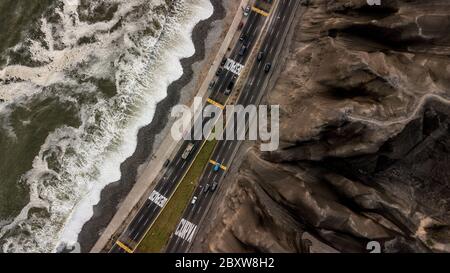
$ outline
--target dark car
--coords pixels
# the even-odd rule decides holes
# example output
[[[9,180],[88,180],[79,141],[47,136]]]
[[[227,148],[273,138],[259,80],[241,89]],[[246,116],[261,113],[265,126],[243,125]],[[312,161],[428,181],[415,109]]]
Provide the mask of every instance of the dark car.
[[[217,82],[214,81],[210,82],[208,89],[209,88],[210,89],[214,88],[214,87],[216,83]]]
[[[251,44],[251,40],[250,39],[246,39],[242,42],[245,47],[249,48]]]
[[[272,65],[271,63],[267,63],[264,68],[264,70],[267,74],[271,69]]]
[[[164,166],[164,167],[168,167],[171,161],[169,159],[165,161]]]
[[[222,74],[222,70],[224,69],[220,68],[219,68],[216,73],[216,76],[220,76]]]
[[[231,91],[234,87],[234,85],[235,83],[233,79],[232,81],[230,81],[227,87],[228,88],[226,89]]]
[[[247,50],[247,46],[245,45],[243,45],[240,50],[239,53],[240,56],[244,56]]]
[[[240,41],[245,41],[246,39],[246,35],[244,34],[243,33],[240,37]]]
[[[264,57],[265,53],[266,52],[263,51],[259,52],[259,53],[257,57],[257,61],[260,62]]]
[[[241,21],[238,27],[238,30],[242,30],[242,29],[244,25],[243,21],[242,23]]]
[[[227,60],[227,58],[223,58],[222,63],[221,61],[221,66],[224,66],[226,64]]]

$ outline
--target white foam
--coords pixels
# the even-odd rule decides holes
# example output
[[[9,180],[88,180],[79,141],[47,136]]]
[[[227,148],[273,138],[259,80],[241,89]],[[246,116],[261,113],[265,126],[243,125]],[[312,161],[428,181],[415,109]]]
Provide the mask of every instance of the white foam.
[[[120,164],[133,153],[136,147],[138,130],[152,121],[157,103],[166,97],[168,85],[182,75],[180,59],[191,56],[195,53],[191,37],[193,27],[200,21],[212,15],[213,7],[208,0],[186,0],[181,3],[180,14],[166,22],[164,30],[159,39],[149,38],[144,41],[135,41],[123,33],[133,33],[142,22],[126,25],[121,34],[114,33],[102,38],[100,43],[95,47],[85,46],[55,52],[34,46],[37,54],[48,54],[53,61],[45,68],[52,72],[63,71],[83,61],[88,61],[94,56],[108,56],[90,65],[84,72],[89,75],[108,75],[109,70],[104,67],[114,58],[117,69],[116,76],[118,95],[112,100],[99,99],[97,105],[83,105],[80,110],[81,128],[62,127],[50,134],[33,164],[33,169],[28,172],[25,178],[30,188],[31,201],[18,217],[9,226],[2,228],[0,235],[20,225],[22,229],[32,230],[32,238],[22,234],[7,238],[2,250],[16,252],[42,252],[55,251],[60,242],[71,244],[75,242],[82,227],[93,215],[93,206],[99,202],[102,189],[110,183],[120,179]],[[90,31],[94,34],[96,28],[102,28],[104,24],[116,24],[118,18],[142,1],[131,1],[121,6],[115,17],[108,23],[99,23],[94,26],[75,25],[72,30],[70,22],[65,22],[64,38],[69,45]],[[124,47],[134,47],[139,49],[141,53],[140,57],[135,58],[131,55],[126,55],[121,62],[117,61],[118,57],[116,52],[109,47],[123,35],[125,39]],[[60,150],[58,161],[64,169],[57,173],[47,167],[45,151]],[[35,216],[26,219],[29,209],[36,207],[49,208],[51,218],[46,220]],[[70,1],[71,6],[65,6],[62,15],[66,17],[76,11],[77,1]],[[91,85],[80,86],[78,92],[93,92]],[[85,134],[90,125],[98,127],[93,136]],[[53,176],[57,184],[42,186],[43,177],[51,183]],[[100,122],[94,118],[96,112],[103,113]],[[30,76],[27,81],[38,84],[36,77]],[[119,85],[120,79],[126,79],[126,84]],[[86,29],[81,34],[77,27]],[[70,150],[76,151],[76,155],[70,154]],[[154,1],[155,5],[163,2]]]

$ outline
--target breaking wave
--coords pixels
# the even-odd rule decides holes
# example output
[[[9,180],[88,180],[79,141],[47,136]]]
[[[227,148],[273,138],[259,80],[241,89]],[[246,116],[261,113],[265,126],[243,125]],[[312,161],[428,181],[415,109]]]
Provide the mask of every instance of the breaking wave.
[[[3,219],[0,223],[0,242],[3,252],[54,252],[60,242],[75,243],[83,225],[93,215],[93,206],[99,202],[101,190],[109,183],[120,179],[120,164],[133,153],[137,143],[137,131],[152,121],[157,103],[166,97],[168,85],[182,75],[180,59],[194,55],[195,49],[190,35],[196,23],[212,15],[213,8],[209,0],[132,0],[89,1],[79,0],[60,0],[40,20],[33,35],[9,50],[6,63],[0,72],[0,93],[6,104],[1,105],[0,127],[5,130],[9,142],[23,145],[23,129],[30,128],[29,134],[37,133],[31,131],[35,119],[26,120],[17,118],[17,111],[39,115],[43,108],[56,110],[49,111],[44,122],[52,122],[52,115],[65,118],[51,130],[30,162],[32,168],[22,175],[17,183],[28,190],[29,202],[12,219]],[[17,52],[21,52],[20,59],[14,58]]]

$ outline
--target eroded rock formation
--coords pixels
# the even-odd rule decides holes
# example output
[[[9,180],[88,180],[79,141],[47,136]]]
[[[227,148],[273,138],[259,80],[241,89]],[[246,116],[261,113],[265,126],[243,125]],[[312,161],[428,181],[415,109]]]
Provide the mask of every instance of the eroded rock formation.
[[[450,1],[412,0],[382,1],[382,6],[368,6],[366,0],[312,0],[297,23],[288,56],[274,89],[269,91],[267,103],[281,105],[281,147],[275,152],[263,154],[256,147],[248,154],[220,206],[219,212],[206,235],[204,250],[216,252],[307,252],[365,252],[369,241],[379,241],[384,252],[450,252],[450,141],[449,137],[450,107]]]

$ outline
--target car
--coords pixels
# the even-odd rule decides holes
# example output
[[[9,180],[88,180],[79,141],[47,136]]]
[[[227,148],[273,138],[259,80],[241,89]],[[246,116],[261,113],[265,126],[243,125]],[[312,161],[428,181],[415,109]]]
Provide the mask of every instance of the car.
[[[239,39],[241,41],[245,41],[247,37],[245,34],[242,34]]]
[[[245,47],[250,48],[251,43],[250,39],[246,39],[242,42]]]
[[[220,68],[219,68],[216,73],[216,76],[220,76],[222,74],[222,70],[224,69]]]
[[[252,7],[248,6],[244,9],[244,16],[248,17],[247,16],[249,15],[251,8]]]
[[[235,83],[233,79],[232,81],[230,81],[225,91],[225,95],[227,95],[227,96],[231,94],[232,89],[233,90]]]
[[[216,82],[214,81],[212,81],[209,85],[209,87],[207,88],[211,89],[215,86]]]
[[[227,58],[223,58],[221,64],[221,66],[224,66],[226,64],[227,60]]]
[[[220,170],[221,164],[217,163],[216,163],[213,169],[216,173],[217,172]]]
[[[264,58],[265,52],[264,51],[260,51],[257,57],[257,61],[259,62]]]
[[[216,182],[214,182],[211,187],[211,192],[215,192],[216,188],[217,190],[218,183]]]
[[[245,45],[243,45],[240,50],[239,53],[240,56],[244,56],[247,50],[247,46]]]
[[[267,63],[264,68],[264,70],[267,74],[269,72],[272,66],[272,64],[271,63]]]
[[[194,205],[196,202],[197,201],[197,197],[195,196],[194,196],[191,202],[191,205]]]
[[[238,27],[238,30],[242,30],[244,25],[243,21],[242,23],[241,21]]]
[[[208,183],[204,188],[203,192],[206,193],[209,191],[210,187],[210,186]]]
[[[171,161],[169,159],[165,161],[164,166],[164,167],[168,167]]]
[[[228,90],[232,90],[234,87],[235,82],[234,79],[230,81],[227,87]]]

